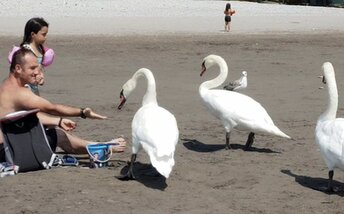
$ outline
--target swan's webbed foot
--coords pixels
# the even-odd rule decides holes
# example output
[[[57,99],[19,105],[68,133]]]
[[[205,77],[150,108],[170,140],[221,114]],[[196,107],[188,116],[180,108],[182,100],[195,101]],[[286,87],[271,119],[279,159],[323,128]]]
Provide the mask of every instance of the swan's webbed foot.
[[[136,159],[136,154],[133,154],[131,157],[131,162],[129,164],[129,168],[126,174],[123,175],[115,176],[117,179],[124,181],[132,180],[136,180],[136,178],[133,172],[133,169],[134,163]]]
[[[232,149],[232,148],[229,143],[228,146],[226,143],[225,149],[228,150]]]
[[[246,151],[250,150],[252,145],[254,141],[255,136],[254,138],[255,133],[251,132],[249,135],[245,146],[244,149]]]
[[[226,142],[225,149],[226,150],[231,150],[232,148],[230,144]]]
[[[128,170],[128,171],[127,173],[123,175],[115,176],[116,178],[123,181],[136,180],[136,178],[132,171],[133,170]]]

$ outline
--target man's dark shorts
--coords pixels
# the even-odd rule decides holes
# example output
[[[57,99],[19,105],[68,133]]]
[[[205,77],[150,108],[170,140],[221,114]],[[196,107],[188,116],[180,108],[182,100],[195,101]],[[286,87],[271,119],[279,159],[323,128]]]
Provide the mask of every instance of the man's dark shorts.
[[[57,133],[55,128],[51,128],[49,129],[45,129],[46,136],[48,140],[50,146],[53,152],[55,152],[57,145]],[[6,162],[5,155],[4,147],[3,144],[0,144],[0,163],[2,162]]]

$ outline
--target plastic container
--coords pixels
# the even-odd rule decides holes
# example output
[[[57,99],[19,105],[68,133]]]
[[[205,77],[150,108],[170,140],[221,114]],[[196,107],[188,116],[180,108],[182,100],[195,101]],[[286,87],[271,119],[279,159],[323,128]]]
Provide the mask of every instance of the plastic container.
[[[86,148],[89,155],[90,161],[90,168],[100,168],[108,166],[108,162],[110,159],[112,155],[112,151],[110,147],[112,145],[110,144],[88,144]]]

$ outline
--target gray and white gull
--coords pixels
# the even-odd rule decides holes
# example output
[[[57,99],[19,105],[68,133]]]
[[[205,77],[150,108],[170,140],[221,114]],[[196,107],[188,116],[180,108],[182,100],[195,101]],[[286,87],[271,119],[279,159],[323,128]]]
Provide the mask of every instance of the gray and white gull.
[[[243,71],[241,77],[238,79],[232,82],[230,82],[225,86],[224,87],[225,90],[234,91],[239,91],[243,90],[247,88],[247,72],[245,71]]]

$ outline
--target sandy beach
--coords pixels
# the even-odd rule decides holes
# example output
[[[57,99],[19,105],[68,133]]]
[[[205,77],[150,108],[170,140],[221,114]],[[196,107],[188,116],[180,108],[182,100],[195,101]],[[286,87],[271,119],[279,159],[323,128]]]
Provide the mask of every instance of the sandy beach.
[[[8,75],[7,55],[12,46],[20,42],[25,21],[35,13],[45,17],[51,25],[47,45],[55,50],[56,56],[54,63],[46,72],[46,84],[41,89],[41,95],[51,101],[76,106],[89,106],[109,117],[106,121],[75,119],[79,126],[72,134],[93,140],[108,140],[121,134],[131,137],[131,119],[140,106],[146,87],[146,82],[142,80],[121,111],[117,110],[121,88],[137,69],[144,67],[151,69],[157,82],[157,96],[159,104],[173,113],[178,121],[180,136],[175,155],[176,164],[169,178],[153,177],[146,173],[150,167],[148,155],[143,150],[139,153],[135,169],[139,179],[133,181],[123,182],[113,177],[126,171],[131,152],[130,145],[124,153],[113,155],[109,168],[89,169],[87,155],[79,155],[80,166],[25,173],[0,179],[0,198],[1,213],[224,213],[344,213],[343,197],[344,193],[344,173],[336,168],[334,177],[336,192],[331,195],[319,190],[326,188],[328,171],[313,138],[317,119],[327,106],[327,91],[318,89],[322,84],[317,76],[322,74],[321,65],[328,60],[335,68],[339,94],[339,107],[337,117],[344,117],[344,102],[342,97],[344,74],[344,27],[342,21],[344,9],[232,2],[238,9],[237,19],[233,19],[233,32],[222,33],[224,1],[178,1],[174,8],[169,1],[149,1],[151,11],[144,11],[145,5],[139,1],[102,1],[92,2],[94,10],[84,1],[37,1],[42,8],[50,6],[56,9],[55,13],[25,6],[25,1],[1,1],[0,21],[7,26],[0,34],[0,56],[1,80]],[[199,97],[198,88],[202,82],[215,77],[219,71],[214,67],[201,78],[200,74],[202,59],[209,54],[221,55],[227,62],[229,67],[228,81],[238,78],[243,70],[248,71],[248,87],[243,93],[250,96],[262,104],[278,127],[294,139],[288,140],[268,135],[257,134],[252,151],[243,151],[248,133],[233,131],[231,138],[233,150],[225,150],[225,131],[220,122],[209,113]],[[109,7],[103,6],[103,12],[99,12],[100,2],[107,6],[117,6],[118,17],[110,13]],[[79,11],[71,6],[62,13],[58,5],[78,5]],[[319,12],[329,15],[318,22],[313,19]],[[106,27],[98,24],[110,18],[114,21]],[[86,26],[87,20],[99,20],[95,25]],[[187,14],[184,23],[180,23],[181,14]],[[78,20],[83,20],[78,27],[73,27]],[[12,8],[18,8],[21,13],[15,14]],[[136,13],[130,10],[137,3]],[[200,25],[190,24],[196,19]],[[168,19],[172,24],[161,24]],[[165,7],[171,9],[162,13]],[[255,26],[255,21],[263,23]],[[164,16],[170,10],[175,11]],[[253,11],[255,15],[248,15]]]

